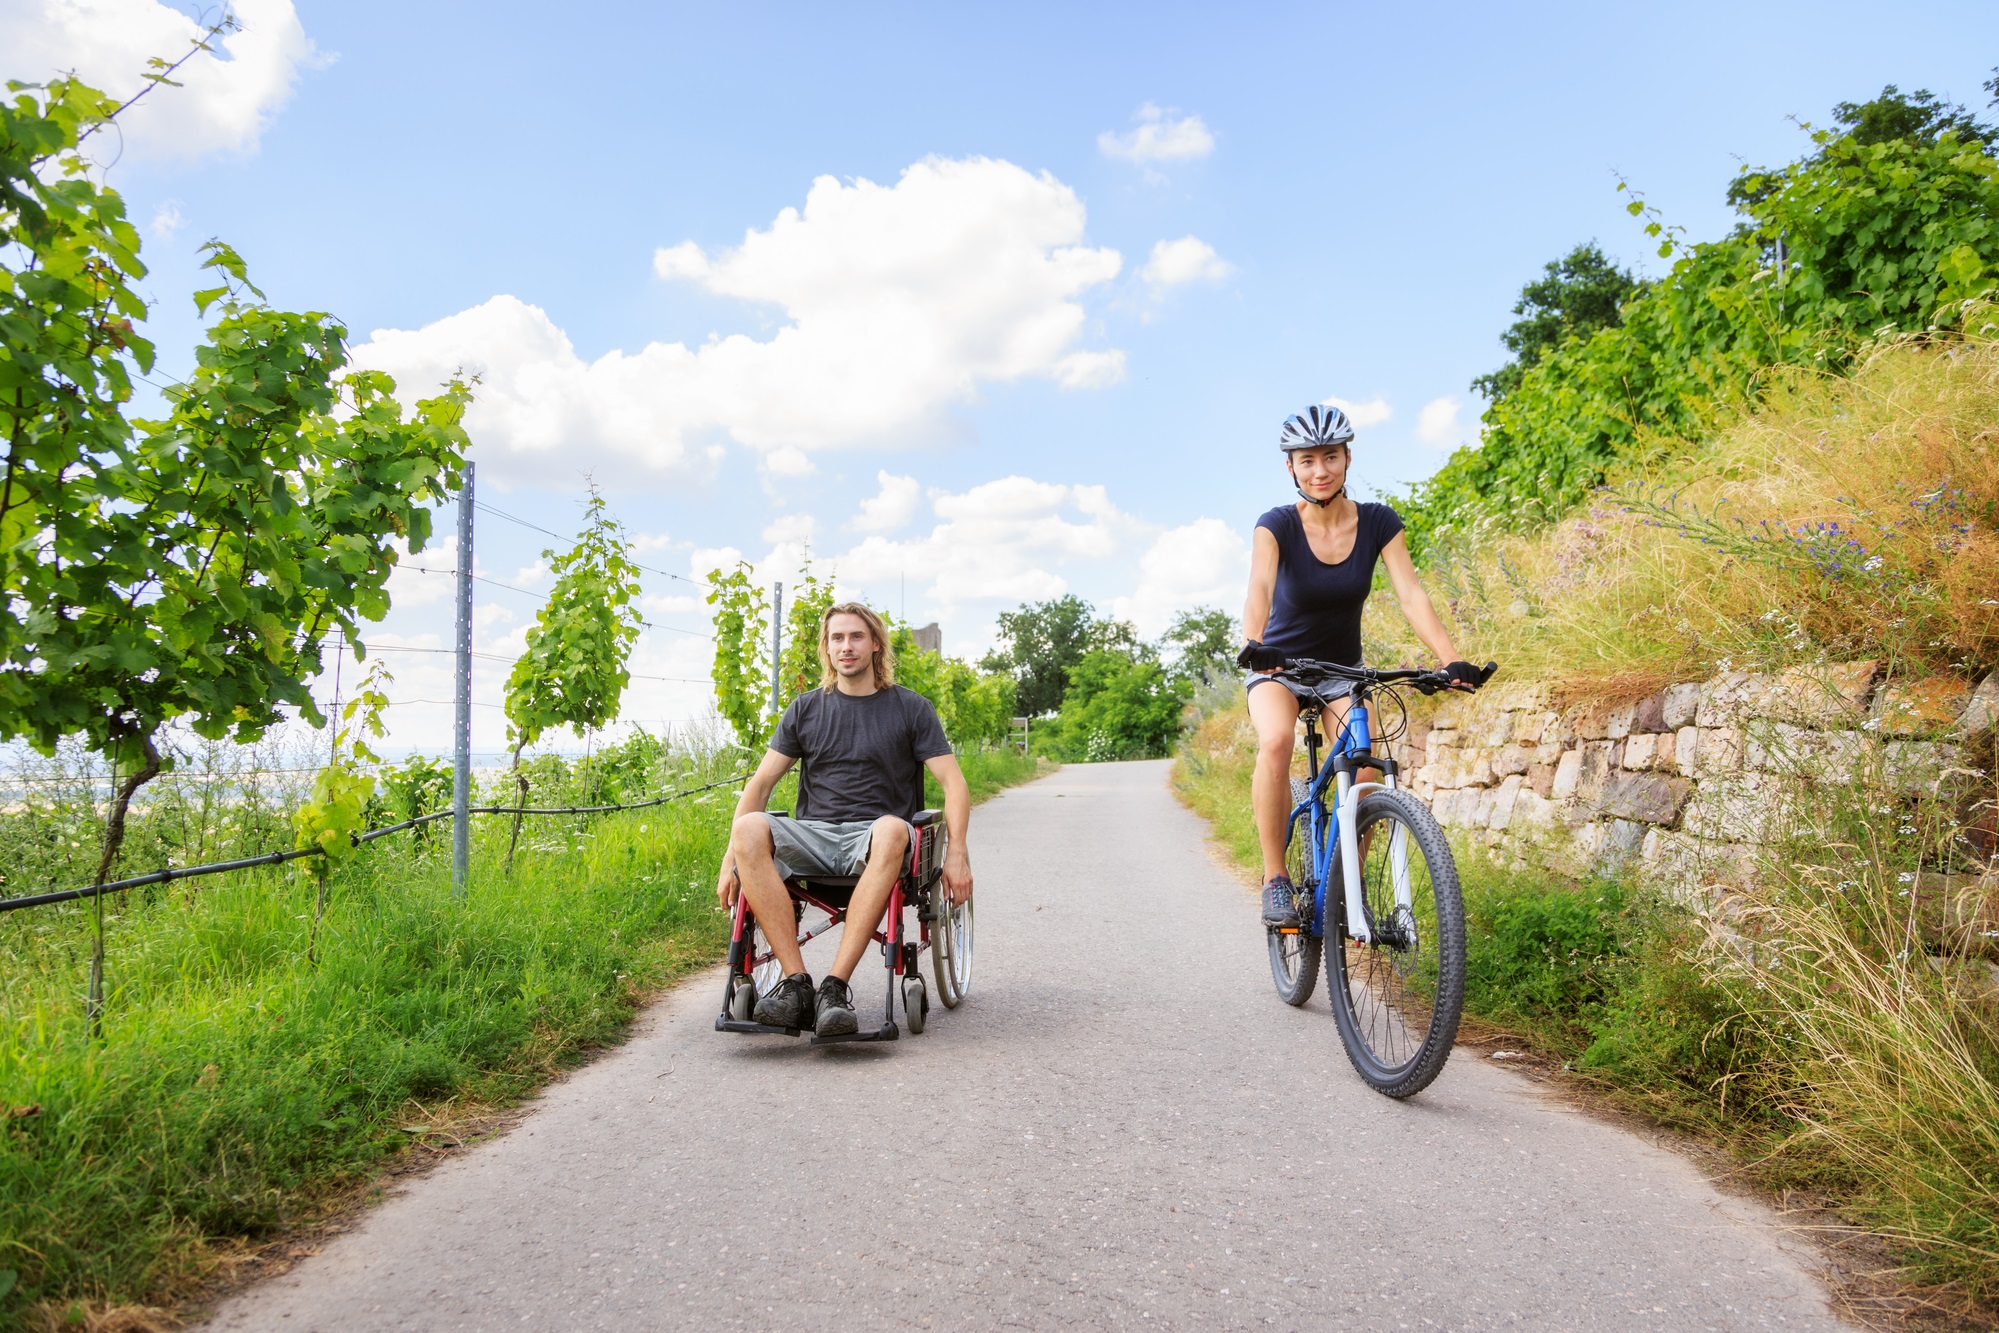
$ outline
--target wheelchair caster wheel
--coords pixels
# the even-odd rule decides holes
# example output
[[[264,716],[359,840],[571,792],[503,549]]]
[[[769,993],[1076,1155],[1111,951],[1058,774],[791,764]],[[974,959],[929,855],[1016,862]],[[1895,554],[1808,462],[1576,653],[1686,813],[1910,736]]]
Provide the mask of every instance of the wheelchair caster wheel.
[[[756,990],[754,984],[746,978],[738,982],[731,995],[729,1007],[732,1019],[743,1022],[753,1021],[753,1014],[757,998]]]
[[[919,978],[904,981],[902,990],[905,1015],[909,1031],[913,1034],[920,1034],[924,1029],[928,1006],[927,989]]]

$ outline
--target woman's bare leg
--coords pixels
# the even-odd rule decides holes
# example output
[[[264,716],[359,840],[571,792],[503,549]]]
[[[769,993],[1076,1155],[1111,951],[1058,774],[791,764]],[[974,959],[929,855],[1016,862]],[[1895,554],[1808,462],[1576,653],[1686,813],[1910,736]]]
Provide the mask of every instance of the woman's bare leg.
[[[1263,861],[1263,877],[1266,882],[1284,872],[1284,852],[1288,818],[1291,806],[1289,782],[1299,708],[1298,698],[1280,683],[1272,682],[1248,690],[1248,709],[1258,735],[1258,749],[1252,784],[1252,805]]]

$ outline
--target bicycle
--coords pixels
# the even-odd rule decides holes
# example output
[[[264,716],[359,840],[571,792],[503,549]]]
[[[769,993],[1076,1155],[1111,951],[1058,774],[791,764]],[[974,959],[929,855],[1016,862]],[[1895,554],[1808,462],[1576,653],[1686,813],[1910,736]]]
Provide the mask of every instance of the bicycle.
[[[1397,767],[1392,757],[1373,755],[1369,702],[1404,685],[1428,695],[1453,684],[1443,671],[1378,670],[1296,658],[1274,674],[1311,692],[1300,704],[1306,731],[1308,777],[1292,780],[1293,807],[1287,830],[1285,866],[1297,893],[1301,927],[1267,927],[1270,967],[1279,997],[1297,1007],[1312,996],[1327,938],[1341,942],[1325,962],[1337,1028],[1351,1063],[1371,1088],[1404,1099],[1430,1085],[1445,1064],[1456,1036],[1464,995],[1466,950],[1464,913],[1455,862],[1442,829],[1421,801],[1396,786]],[[1351,702],[1332,753],[1321,768],[1318,688],[1335,680],[1352,683]],[[1364,769],[1379,770],[1382,780],[1357,782],[1354,775]],[[1482,685],[1498,667],[1488,662],[1477,683]],[[1337,789],[1330,809],[1325,800],[1328,785]]]

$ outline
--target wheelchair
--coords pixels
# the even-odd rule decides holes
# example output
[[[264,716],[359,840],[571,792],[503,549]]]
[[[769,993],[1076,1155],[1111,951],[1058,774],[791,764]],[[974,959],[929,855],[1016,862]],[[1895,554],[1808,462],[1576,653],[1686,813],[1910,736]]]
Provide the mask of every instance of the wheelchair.
[[[915,830],[904,871],[892,888],[883,918],[872,939],[881,946],[889,990],[881,1026],[871,1031],[812,1038],[812,1045],[898,1040],[895,997],[900,989],[904,1019],[912,1036],[924,1032],[929,1010],[928,988],[921,973],[923,954],[928,953],[940,1001],[949,1010],[967,997],[971,982],[974,915],[972,901],[951,905],[941,877],[948,835],[941,810],[927,809],[910,820]],[[717,1031],[749,1034],[799,1036],[802,1029],[759,1024],[752,1018],[756,1000],[782,980],[782,968],[768,942],[769,927],[750,912],[745,894],[737,893],[723,1004],[714,1024]],[[817,876],[787,879],[794,919],[790,924],[800,945],[843,924],[857,877]],[[917,934],[913,941],[905,936],[904,912],[910,905],[916,908]],[[824,918],[807,926],[807,909]],[[771,811],[771,817],[788,817],[784,811]]]

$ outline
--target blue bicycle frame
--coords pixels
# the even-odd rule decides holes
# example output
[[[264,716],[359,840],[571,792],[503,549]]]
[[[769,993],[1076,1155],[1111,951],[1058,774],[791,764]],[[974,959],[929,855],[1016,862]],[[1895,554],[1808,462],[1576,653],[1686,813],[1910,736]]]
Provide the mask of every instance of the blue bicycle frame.
[[[1347,937],[1365,944],[1372,940],[1363,900],[1355,824],[1358,802],[1367,792],[1396,786],[1392,767],[1384,771],[1382,782],[1353,782],[1354,758],[1371,755],[1372,743],[1369,712],[1364,695],[1355,694],[1336,743],[1324,766],[1318,765],[1317,709],[1306,716],[1308,761],[1314,770],[1305,797],[1291,812],[1288,830],[1299,828],[1301,814],[1307,838],[1308,861],[1315,878],[1310,935],[1323,939],[1326,933],[1327,892],[1335,855],[1341,859]],[[1398,835],[1391,848],[1398,899],[1407,896],[1406,849]],[[1337,788],[1330,812],[1322,798],[1329,783]]]

